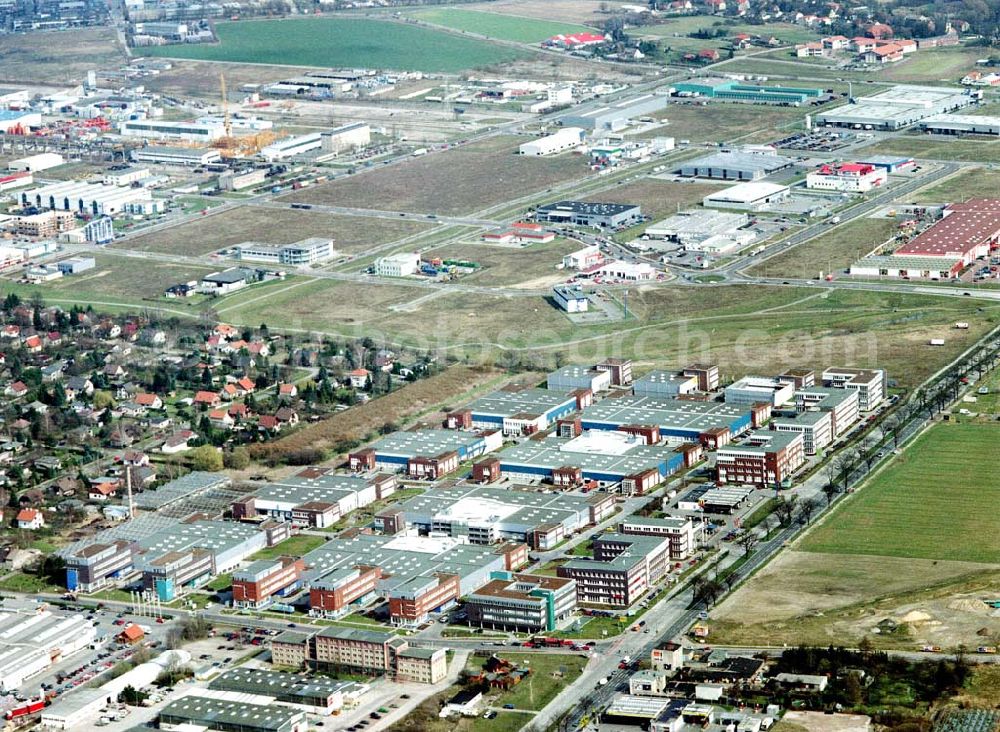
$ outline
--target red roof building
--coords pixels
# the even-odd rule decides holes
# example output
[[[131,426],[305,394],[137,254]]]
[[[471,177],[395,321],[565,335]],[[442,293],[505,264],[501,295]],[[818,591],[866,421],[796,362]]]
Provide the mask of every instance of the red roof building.
[[[194,397],[194,404],[210,406],[216,406],[221,402],[221,398],[217,393],[208,391],[198,391]]]
[[[943,218],[909,242],[898,248],[894,254],[908,256],[947,257],[959,257],[966,267],[979,257],[986,256],[1000,246],[1000,199],[979,198],[949,205],[944,211]]]

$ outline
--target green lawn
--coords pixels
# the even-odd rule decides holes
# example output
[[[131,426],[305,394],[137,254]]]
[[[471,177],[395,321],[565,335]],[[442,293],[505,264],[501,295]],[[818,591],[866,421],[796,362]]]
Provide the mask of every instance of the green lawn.
[[[27,574],[22,572],[17,572],[0,580],[0,591],[4,591],[24,593],[36,593],[45,592],[54,593],[63,592],[64,588],[51,584],[44,579],[36,575]]]
[[[593,28],[574,24],[532,19],[492,13],[452,8],[419,10],[409,14],[419,20],[457,30],[503,40],[527,43],[538,43],[554,35],[584,32],[594,32]]]
[[[224,573],[215,577],[203,586],[203,589],[209,590],[215,592],[219,592],[230,589],[232,582],[232,577],[231,573]]]
[[[525,654],[521,655],[505,653],[503,657],[519,668],[528,666],[532,671],[526,679],[509,691],[505,692],[491,691],[485,695],[490,706],[498,706],[512,704],[516,709],[531,710],[540,710],[554,698],[565,684],[576,678],[586,665],[586,659],[581,655],[561,654],[544,655],[540,654]],[[485,659],[481,657],[471,657],[466,668],[476,673],[481,669]]]
[[[1000,481],[995,464],[1000,427],[990,424],[942,424],[931,428],[899,456],[894,463],[875,478],[804,539],[802,548],[806,551],[1000,563],[1000,510]]]
[[[961,170],[956,174],[931,187],[925,189],[912,197],[912,203],[946,203],[964,200],[975,197],[995,197],[1000,186],[1000,171],[989,169],[974,167]]]
[[[148,55],[211,61],[327,67],[357,67],[451,73],[508,62],[524,57],[520,52],[478,40],[461,38],[447,33],[401,23],[362,19],[316,18],[227,22],[216,24],[219,43],[144,47],[143,52]]]
[[[913,133],[887,139],[864,149],[866,155],[880,154],[907,155],[921,159],[940,160],[950,160],[966,162],[994,162],[1000,159],[1000,141],[993,137],[959,137],[942,139],[919,133]]]
[[[326,542],[325,537],[303,534],[292,537],[272,547],[265,548],[254,554],[251,558],[257,560],[273,559],[282,556],[301,557]]]

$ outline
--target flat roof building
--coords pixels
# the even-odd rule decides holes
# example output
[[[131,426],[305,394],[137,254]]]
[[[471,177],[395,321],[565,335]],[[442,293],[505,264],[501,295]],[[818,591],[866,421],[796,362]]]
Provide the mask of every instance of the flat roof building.
[[[804,463],[805,447],[803,434],[798,432],[759,431],[751,434],[740,444],[731,444],[719,449],[716,455],[717,480],[721,484],[733,483],[753,486],[757,488],[768,488],[787,484],[791,477]]]
[[[722,150],[722,151],[689,161],[683,162],[678,169],[680,175],[688,177],[698,177],[727,180],[755,181],[783,169],[790,167],[795,163],[792,159],[772,153],[760,152],[747,152],[739,150]]]
[[[131,150],[130,155],[131,159],[136,162],[144,162],[191,166],[198,166],[221,162],[221,154],[218,150],[210,148],[191,148],[157,145],[153,145]]]
[[[598,228],[613,228],[632,225],[641,222],[641,206],[632,204],[608,203],[576,201],[560,201],[539,206],[535,210],[536,221],[544,222],[568,224]]]
[[[497,449],[502,445],[502,434],[498,431],[477,434],[462,431],[438,429],[423,429],[412,431],[398,431],[385,436],[371,446],[349,454],[349,466],[352,471],[369,471],[375,469],[391,472],[405,472],[410,478],[421,478],[436,479],[457,469],[460,462],[470,460]]]
[[[791,194],[788,186],[762,181],[756,181],[735,185],[704,197],[703,206],[711,208],[721,208],[754,211],[767,210],[772,204],[785,200]]]
[[[547,377],[547,389],[563,393],[580,389],[587,389],[595,394],[609,389],[611,384],[611,373],[588,366],[570,364],[549,373]]]
[[[920,128],[928,132],[939,134],[960,135],[967,134],[990,135],[1000,135],[1000,117],[981,115],[964,115],[949,114],[945,115],[938,115],[924,119],[920,123]]]
[[[770,404],[774,407],[782,406],[792,400],[795,390],[794,383],[775,377],[746,376],[726,387],[724,391],[726,403],[746,407],[762,402]]]
[[[678,213],[660,222],[653,224],[646,228],[644,234],[652,239],[658,239],[681,244],[686,251],[702,251],[712,253],[719,253],[750,243],[757,236],[754,232],[743,228],[749,225],[749,216],[744,213],[733,213],[715,210],[693,209]],[[659,248],[653,243],[652,248]]]
[[[264,705],[210,697],[193,693],[170,702],[161,710],[158,718],[160,729],[171,730],[188,729],[192,726],[227,732],[304,732],[308,727],[306,711],[278,705]]]
[[[476,399],[462,409],[447,416],[446,425],[451,428],[498,429],[506,436],[529,434],[546,429],[558,420],[575,411],[578,406],[578,398],[559,389],[528,388],[509,386]]]
[[[667,107],[668,97],[664,95],[654,93],[628,99],[608,105],[600,106],[584,111],[575,111],[560,118],[559,122],[563,125],[598,131],[605,130],[617,130],[626,126],[629,120],[661,111]]]
[[[711,448],[719,445],[706,442],[706,434],[719,429],[727,431],[725,442],[745,432],[763,420],[763,416],[755,419],[753,408],[740,404],[726,404],[715,401],[703,401],[673,398],[669,396],[635,395],[606,400],[582,410],[581,426],[585,430],[621,430],[631,425],[647,425],[657,427],[659,438],[674,438],[678,441],[705,442]]]
[[[143,119],[141,120],[124,120],[120,126],[120,134],[129,137],[138,137],[161,141],[173,141],[180,140],[192,142],[212,142],[225,136],[225,126],[221,123],[207,123]]]
[[[821,112],[816,115],[817,124],[846,127],[886,130],[897,130],[927,118],[940,115],[967,106],[973,102],[973,97],[968,92],[941,87],[905,86],[901,85],[871,96],[859,98],[854,102]]]
[[[517,632],[551,632],[568,623],[573,617],[577,607],[576,583],[573,579],[506,572],[495,572],[488,583],[465,598],[465,605],[468,616],[468,624],[473,627],[509,630]]]
[[[283,245],[273,245],[254,242],[244,242],[235,247],[237,260],[245,261],[253,261],[292,266],[304,266],[331,258],[334,254],[332,239],[319,237],[311,237],[291,244]]]

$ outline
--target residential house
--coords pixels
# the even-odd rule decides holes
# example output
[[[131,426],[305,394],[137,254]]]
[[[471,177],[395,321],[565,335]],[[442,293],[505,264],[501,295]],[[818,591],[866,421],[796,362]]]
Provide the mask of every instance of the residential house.
[[[354,370],[348,373],[350,387],[357,389],[362,389],[366,387],[371,374],[366,368],[359,368]]]
[[[17,529],[36,530],[44,527],[44,517],[40,510],[33,508],[23,508],[18,513],[16,517]]]
[[[149,393],[137,393],[134,398],[133,401],[137,404],[148,409],[163,409],[163,401],[158,395]]]
[[[235,424],[234,418],[225,410],[221,409],[213,410],[209,413],[209,420],[212,426],[217,429],[231,430]]]
[[[7,386],[4,391],[5,395],[17,398],[25,396],[29,390],[26,384],[21,381],[15,381]]]
[[[191,448],[189,443],[197,437],[196,433],[190,430],[180,430],[167,438],[160,448],[160,452],[166,454],[173,454],[183,452]]]
[[[193,403],[198,406],[209,408],[217,407],[221,402],[221,398],[218,393],[207,391],[199,391],[194,395]]]
[[[279,395],[280,397],[293,398],[297,397],[298,393],[297,386],[292,383],[283,383],[278,386]]]

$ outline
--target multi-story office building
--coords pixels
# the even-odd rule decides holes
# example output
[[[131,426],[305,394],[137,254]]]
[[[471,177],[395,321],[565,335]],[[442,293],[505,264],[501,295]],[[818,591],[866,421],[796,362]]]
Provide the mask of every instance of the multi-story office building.
[[[594,560],[572,560],[557,569],[558,576],[576,580],[578,601],[583,603],[604,604],[619,607],[628,607],[640,598],[649,588],[670,570],[670,540],[661,537],[607,533],[593,539]]]
[[[451,574],[438,574],[433,576],[414,577],[392,588],[388,594],[390,620],[393,625],[409,627],[417,627],[428,620],[429,613],[442,610],[454,604],[461,594],[459,576]]]
[[[772,419],[771,429],[780,432],[801,433],[803,437],[803,444],[805,455],[815,455],[833,441],[833,423],[831,411],[804,411],[788,418],[780,417]]]
[[[619,532],[623,534],[649,536],[667,538],[670,543],[669,548],[671,560],[682,560],[688,557],[696,547],[700,533],[700,524],[696,522],[689,516],[671,516],[660,518],[653,518],[634,515],[626,518],[619,524]]]
[[[577,594],[576,583],[573,579],[504,572],[496,572],[493,579],[481,588],[466,597],[465,602],[469,625],[474,627],[510,630],[517,632],[553,631],[571,619],[577,607]]]
[[[276,560],[256,560],[232,575],[233,607],[257,608],[265,606],[271,603],[275,595],[284,595],[298,587],[304,565],[302,559],[283,557]]]
[[[732,483],[752,485],[759,488],[768,488],[784,484],[804,462],[804,436],[797,432],[758,431],[750,435],[740,444],[731,444],[719,449],[716,455],[717,479],[720,484]]]
[[[83,547],[66,557],[66,586],[70,591],[92,592],[113,583],[132,569],[134,548],[131,542],[120,540],[114,542],[93,544]]]
[[[310,584],[309,601],[310,615],[322,617],[337,617],[348,613],[352,604],[363,604],[375,596],[379,580],[382,576],[381,569],[377,567],[359,565],[353,567],[349,566],[339,567]]]
[[[874,410],[881,404],[885,397],[886,371],[879,369],[828,368],[823,372],[822,377],[824,385],[858,392],[858,407],[861,412],[868,412]]]

